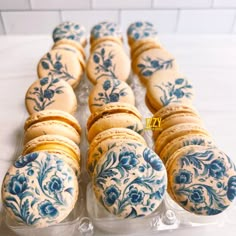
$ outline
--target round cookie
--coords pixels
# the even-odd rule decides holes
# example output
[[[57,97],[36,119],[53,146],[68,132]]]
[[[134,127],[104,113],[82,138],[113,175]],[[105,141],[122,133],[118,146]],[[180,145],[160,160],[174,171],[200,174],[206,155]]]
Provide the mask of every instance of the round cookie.
[[[53,77],[65,80],[67,82],[74,88],[78,85],[82,77],[83,71],[83,69],[76,55],[72,51],[66,50],[57,49],[53,49],[45,54],[40,60],[38,64],[37,69],[38,77],[41,78],[49,76],[53,76]]]
[[[86,36],[85,34],[85,30],[84,26],[71,22],[67,21],[58,25],[53,31],[52,37],[53,37],[54,42],[56,42],[62,39],[67,39],[75,41],[79,43],[84,47],[86,46],[87,42]]]
[[[24,144],[37,137],[43,135],[50,134],[54,134],[64,136],[70,139],[79,145],[80,141],[81,128],[77,120],[73,116],[68,113],[58,110],[44,110],[46,111],[41,111],[33,114],[29,117],[28,118],[25,123]]]
[[[135,105],[135,97],[133,91],[129,85],[125,82],[120,80],[109,79],[105,79],[103,80],[99,80],[99,82],[94,86],[90,92],[89,99],[89,106],[91,113],[96,112],[98,108],[106,104],[117,102],[128,103],[132,105]]]
[[[73,52],[76,55],[77,59],[81,65],[82,66],[82,70],[84,71],[86,67],[85,56],[84,57],[83,53],[73,46],[69,44],[63,43],[59,43],[61,44],[54,44],[52,48],[52,50],[61,50]]]
[[[178,66],[175,59],[170,53],[163,49],[157,48],[150,48],[152,49],[145,50],[137,55],[134,55],[134,58],[132,62],[132,66],[133,70],[138,76],[143,83],[147,82],[154,74],[158,73],[163,70],[165,71],[168,70],[173,70],[177,72],[178,70]]]
[[[192,213],[200,215],[215,215],[222,212],[231,205],[236,195],[235,187],[236,185],[236,171],[235,166],[228,156],[217,148],[211,148],[204,146],[187,146],[180,149],[173,154],[167,163],[168,183],[168,191],[175,201],[178,204],[186,210]]]
[[[89,142],[91,142],[94,137],[101,132],[107,129],[114,128],[128,128],[135,131],[140,134],[144,133],[143,132],[143,125],[141,119],[141,115],[135,107],[127,103],[111,103],[105,105],[95,113],[91,114],[87,122],[87,128],[88,132],[87,137]]]
[[[174,139],[181,136],[189,134],[203,134],[207,136],[210,136],[208,132],[201,126],[199,124],[189,123],[184,123],[180,124],[174,125],[163,131],[156,140],[155,143],[155,151],[157,154],[161,153],[162,149],[170,142]]]
[[[103,78],[118,79],[123,81],[127,80],[130,74],[131,69],[130,60],[121,46],[118,45],[110,42],[105,42],[101,44],[100,44],[91,53],[88,60],[87,65],[86,71],[88,79],[94,84],[100,79]]]
[[[76,97],[74,92],[72,88],[68,83],[63,80],[51,77],[45,77],[35,81],[29,88],[26,93],[25,98],[25,103],[28,113],[32,114],[39,111],[52,109],[61,110],[73,114],[76,110],[78,105]]]
[[[59,223],[67,217],[74,207],[78,197],[78,183],[76,175],[70,166],[64,161],[60,154],[52,154],[45,152],[35,152],[24,156],[20,156],[9,169],[4,178],[2,188],[2,200],[7,214],[14,220],[32,227],[45,227]]]
[[[101,23],[97,24],[91,29],[90,34],[90,44],[93,44],[95,40],[109,36],[112,37],[119,38],[122,42],[123,36],[122,38],[122,33],[119,26],[115,23],[113,22],[109,22],[103,21],[105,22],[99,22]]]
[[[156,76],[155,74],[148,80],[147,87],[146,95],[148,100],[150,104],[155,110],[159,110],[161,108],[170,104],[175,103],[187,105],[191,105],[193,100],[194,93],[192,85],[190,81],[184,77],[178,74],[164,71],[163,71],[157,74]]]
[[[126,128],[112,128],[101,132],[96,136],[93,139],[89,146],[87,162],[87,171],[91,176],[94,170],[94,169],[97,164],[98,160],[111,148],[117,145],[118,143],[122,142],[124,143],[128,141],[126,140],[133,140],[142,144],[146,145],[146,142],[143,137],[134,131]]]
[[[169,116],[162,120],[160,120],[160,125],[161,127],[159,129],[153,130],[153,139],[156,140],[161,133],[172,126],[179,124],[188,123],[198,124],[199,126],[203,126],[203,123],[200,117],[192,113],[178,113]]]
[[[112,148],[101,157],[96,166],[93,177],[93,186],[96,198],[109,212],[118,217],[123,218],[130,218],[143,217],[149,215],[155,211],[162,202],[166,189],[167,179],[165,167],[157,155],[145,145],[133,141],[121,144]]]
[[[197,134],[187,134],[176,138],[171,141],[166,145],[165,146],[159,154],[160,157],[164,164],[165,164],[174,152],[183,147],[191,145],[198,145],[202,146],[215,147],[215,144],[212,138],[206,135],[199,133],[200,134],[195,133]]]
[[[33,139],[24,145],[22,153],[22,155],[25,155],[33,152],[40,151],[45,151],[49,153],[61,154],[61,155],[66,162],[70,165],[75,172],[78,177],[80,174],[80,150],[78,146],[71,140],[63,136],[59,135],[43,135]]]
[[[139,21],[132,23],[128,28],[127,33],[129,46],[130,45],[131,47],[133,43],[142,39],[157,38],[157,34],[158,34],[157,30],[155,29],[152,23],[144,21]]]

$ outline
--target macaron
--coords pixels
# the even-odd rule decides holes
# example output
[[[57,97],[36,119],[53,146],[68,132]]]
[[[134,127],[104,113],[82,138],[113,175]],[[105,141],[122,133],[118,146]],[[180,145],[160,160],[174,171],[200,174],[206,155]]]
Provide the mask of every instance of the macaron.
[[[103,38],[108,36],[118,38],[122,41],[123,39],[121,30],[119,26],[119,25],[114,22],[110,22],[104,21],[105,22],[101,22],[92,27],[91,31],[90,32],[90,44],[92,44],[98,39]]]
[[[96,84],[99,79],[103,78],[118,79],[123,81],[127,80],[130,74],[131,68],[130,60],[129,58],[123,49],[120,45],[108,42],[109,43],[104,43],[99,45],[94,51],[92,51],[88,59],[86,71],[88,79],[94,84]]]
[[[153,130],[153,139],[156,140],[161,133],[172,126],[179,124],[188,123],[198,124],[199,126],[203,126],[203,122],[200,117],[192,113],[179,113],[168,116],[167,118],[163,119],[160,120],[160,128]]]
[[[130,25],[127,30],[128,42],[131,47],[133,43],[142,39],[145,39],[152,38],[152,39],[157,37],[158,33],[153,24],[149,22],[145,21],[138,21],[131,24]]]
[[[88,129],[87,137],[89,142],[91,142],[94,137],[101,132],[108,129],[113,128],[128,128],[140,134],[144,133],[143,132],[143,127],[142,120],[141,122],[142,117],[137,108],[127,103],[123,103],[117,102],[118,103],[113,103],[107,104],[103,106],[96,112],[90,115],[87,122],[87,131]]]
[[[28,89],[25,96],[25,103],[28,113],[31,114],[44,110],[49,110],[53,109],[60,110],[73,114],[76,110],[78,105],[76,97],[74,92],[71,86],[65,81],[61,79],[55,78],[52,76],[48,76],[50,77],[45,77],[35,81]]]
[[[175,59],[170,53],[165,50],[161,48],[152,48],[146,49],[146,44],[144,48],[145,49],[139,48],[142,50],[137,50],[137,54],[135,54],[133,59],[132,62],[132,67],[135,74],[137,74],[141,81],[145,83],[155,74],[158,73],[163,70],[172,70],[177,72],[178,70],[178,66]]]
[[[217,148],[210,148],[206,146],[196,146],[192,145],[181,148],[171,156],[166,165],[168,174],[168,191],[176,203],[186,210],[194,214],[207,216],[219,214],[228,208],[232,203],[236,195],[235,187],[236,183],[236,169],[234,164],[228,156]]]
[[[216,147],[215,143],[212,137],[208,136],[204,134],[199,133],[196,133],[192,134],[188,134],[181,136],[178,137],[169,142],[167,145],[165,145],[161,152],[160,151],[159,155],[164,164],[167,163],[167,162],[172,155],[174,153],[179,149],[186,146],[193,145],[197,145],[211,147]]]
[[[133,142],[122,143],[110,149],[101,157],[96,166],[92,180],[93,188],[97,201],[110,213],[120,218],[134,218],[147,216],[153,213],[160,206],[165,194],[167,186],[167,179],[165,167],[159,157],[150,149],[145,145],[133,141]]]
[[[69,83],[73,88],[77,88],[76,87],[79,83],[82,77],[83,71],[83,69],[80,63],[76,54],[71,51],[67,50],[62,50],[57,48],[49,51],[41,58],[38,64],[37,69],[38,77],[41,78],[50,76],[54,76],[56,78],[62,79]]]
[[[77,55],[78,54],[81,54],[84,60],[85,58],[86,60],[86,55],[85,50],[82,45],[74,41],[67,39],[62,39],[60,40],[59,40],[53,44],[52,49],[59,47],[69,47],[74,50],[76,50]]]
[[[73,52],[76,55],[77,59],[81,65],[82,66],[82,70],[84,71],[86,67],[85,56],[83,51],[83,53],[73,46],[69,44],[63,43],[59,43],[61,44],[55,44],[52,46],[52,50],[61,50]]]
[[[33,114],[26,119],[24,129],[25,129],[24,138],[24,144],[37,137],[42,135],[49,134],[56,134],[67,137],[79,145],[80,142],[81,128],[76,118],[68,113],[58,110],[45,110]]]
[[[203,134],[207,136],[210,136],[207,130],[200,125],[199,124],[191,123],[179,123],[181,124],[174,125],[168,128],[161,133],[158,137],[155,142],[155,151],[157,154],[161,153],[162,149],[170,142],[176,138],[189,134]]]
[[[134,131],[126,128],[112,128],[101,132],[93,138],[93,139],[89,146],[87,162],[87,170],[90,175],[91,176],[98,161],[109,149],[115,146],[119,143],[121,142],[126,143],[132,140],[143,144],[146,145],[146,142],[142,136]]]
[[[46,227],[57,224],[64,220],[72,211],[78,198],[78,191],[79,193],[77,177],[72,169],[63,159],[60,154],[52,154],[45,152],[35,152],[24,156],[20,156],[9,169],[5,176],[2,186],[2,199],[6,212],[13,220],[28,226],[40,228]]]
[[[67,21],[65,22],[64,22],[55,27],[55,28],[53,31],[52,35],[54,42],[56,42],[62,39],[66,39],[74,41],[79,43],[84,47],[86,46],[87,42],[86,36],[85,34],[85,30],[84,26],[81,25],[73,22]]]
[[[66,161],[71,167],[75,172],[78,177],[80,174],[80,150],[78,146],[71,140],[63,136],[59,135],[42,135],[31,140],[23,146],[22,155],[25,155],[33,152],[44,151],[50,153],[60,154],[64,161]]]
[[[99,80],[97,84],[91,89],[89,96],[89,106],[91,113],[96,112],[98,108],[99,108],[106,104],[117,102],[128,103],[132,105],[135,105],[135,98],[134,93],[130,86],[125,82],[120,80],[112,79],[102,79],[104,80]]]
[[[146,95],[148,100],[150,104],[156,111],[165,106],[175,103],[187,105],[191,105],[193,101],[194,96],[194,92],[193,87],[189,79],[188,79],[184,76],[175,73],[163,71],[157,74],[156,76],[155,74],[148,80],[147,85]]]

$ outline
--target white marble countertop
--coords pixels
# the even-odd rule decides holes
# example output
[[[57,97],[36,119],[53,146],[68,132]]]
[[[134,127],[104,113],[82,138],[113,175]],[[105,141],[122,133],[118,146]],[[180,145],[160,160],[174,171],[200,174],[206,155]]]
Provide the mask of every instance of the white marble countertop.
[[[191,79],[194,85],[196,92],[195,106],[198,108],[207,128],[214,138],[219,147],[223,150],[236,162],[235,140],[236,128],[236,36],[232,35],[214,35],[210,36],[204,35],[193,35],[189,36],[181,35],[161,35],[160,38],[164,45],[177,59],[179,63],[181,71]],[[45,52],[49,49],[52,44],[51,36],[0,36],[0,105],[1,109],[0,124],[0,186],[5,173],[10,164],[19,154],[21,150],[21,141],[23,134],[23,127],[24,121],[28,115],[25,109],[24,102],[25,93],[31,83],[37,78],[36,69],[37,62]],[[219,235],[223,232],[227,235],[235,235],[236,228],[225,226],[215,229],[210,227],[194,229],[182,230],[174,233],[174,235],[199,235],[203,236],[209,234],[209,232],[214,233],[214,236]],[[0,235],[8,236],[13,235],[0,227]]]

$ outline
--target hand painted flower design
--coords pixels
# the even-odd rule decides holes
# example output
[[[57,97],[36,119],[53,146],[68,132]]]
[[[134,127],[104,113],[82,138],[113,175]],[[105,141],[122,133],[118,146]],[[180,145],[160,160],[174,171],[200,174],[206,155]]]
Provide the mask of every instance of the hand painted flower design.
[[[62,63],[62,59],[63,55],[58,53],[55,54],[55,56],[48,52],[45,57],[42,58],[40,62],[44,70],[48,70],[48,74],[61,79],[63,79],[66,81],[73,80],[77,79],[74,76],[69,73],[68,68],[66,64],[63,65]]]
[[[51,180],[49,180],[51,181],[47,183],[47,185],[49,192],[53,193],[57,192],[61,192],[62,191],[64,186],[63,185],[62,180],[57,176],[53,176]]]
[[[118,25],[116,23],[112,22],[101,22],[93,27],[91,31],[91,37],[93,37],[95,39],[101,38],[107,36],[121,37],[122,34],[120,29]]]
[[[24,174],[20,174],[20,175],[13,176],[10,181],[9,183],[8,190],[10,193],[14,195],[18,195],[18,196],[24,192],[28,188],[27,179]]]
[[[157,171],[159,171],[163,170],[164,166],[162,161],[161,160],[151,149],[147,148],[145,148],[143,152],[143,156],[145,161],[150,164],[153,169]]]
[[[40,79],[40,86],[38,87],[34,87],[32,92],[30,91],[25,99],[33,101],[35,105],[33,107],[35,111],[39,111],[44,110],[53,103],[55,102],[55,94],[62,94],[63,92],[63,86],[60,86],[56,87],[56,85],[59,81],[59,79],[53,79],[53,77],[47,78],[49,77],[45,77],[45,78]]]
[[[126,170],[130,170],[135,167],[136,167],[139,162],[137,157],[135,153],[131,151],[122,151],[121,153],[120,151],[119,158],[119,166],[120,166]]]
[[[197,204],[204,202],[205,198],[204,197],[203,192],[201,187],[196,187],[198,188],[193,188],[192,192],[189,194],[189,200],[194,203]]]
[[[64,22],[55,28],[53,32],[53,36],[54,42],[56,42],[62,39],[68,39],[77,41],[81,43],[81,38],[85,35],[85,31],[84,27],[78,24],[72,22],[66,21],[68,22]]]
[[[128,193],[129,200],[132,204],[136,205],[142,203],[144,196],[145,195],[143,191],[139,191],[136,187],[131,186]]]
[[[33,153],[28,154],[24,156],[21,156],[15,161],[14,166],[18,168],[22,168],[28,164],[29,163],[35,160],[35,158],[36,160],[39,154],[37,152],[33,152]]]
[[[44,217],[51,218],[55,218],[58,214],[58,210],[53,205],[50,201],[46,200],[45,201],[38,205],[38,210],[41,216]]]
[[[163,70],[171,69],[172,68],[174,59],[162,60],[164,59],[158,58],[153,59],[147,56],[148,57],[144,58],[143,59],[144,62],[137,65],[137,66],[140,70],[139,69],[139,74],[143,75],[141,76],[149,77],[153,75],[156,71]]]
[[[191,172],[187,170],[181,169],[177,175],[175,177],[175,183],[180,184],[187,184],[191,183],[192,179],[192,174]]]
[[[96,65],[95,70],[97,75],[99,76],[95,79],[97,80],[101,78],[102,77],[107,77],[113,79],[117,79],[117,77],[115,73],[115,70],[116,64],[113,65],[113,61],[111,60],[115,57],[114,56],[112,51],[110,51],[107,56],[106,53],[105,48],[98,49],[100,50],[95,51],[93,56],[93,60]]]
[[[162,101],[163,106],[167,106],[168,104],[173,103],[181,102],[181,99],[186,98],[191,99],[192,95],[192,85],[188,83],[189,82],[185,79],[183,78],[179,78],[175,80],[175,83],[168,82],[166,83],[162,83],[162,86],[157,85],[153,85],[158,88],[159,88],[161,92],[164,95],[160,96],[160,97],[161,103]]]
[[[138,21],[130,25],[127,32],[128,36],[133,38],[134,41],[139,40],[145,38],[151,37],[155,37],[158,33],[155,29],[153,25],[149,22],[142,22]]]
[[[95,97],[94,100],[96,102],[91,105],[96,106],[100,106],[113,102],[119,102],[120,98],[126,96],[127,94],[125,90],[127,89],[125,88],[120,89],[119,87],[121,84],[122,83],[118,80],[111,79],[109,80],[105,80],[103,84],[103,92],[98,93],[98,97]]]
[[[214,177],[214,178],[218,179],[222,178],[225,174],[226,169],[223,162],[222,161],[217,159],[217,160],[212,161],[209,166],[209,172],[210,176]]]
[[[236,196],[236,176],[231,176],[228,181],[228,185],[227,196],[230,201],[233,201]]]
[[[121,192],[120,191],[117,187],[118,186],[112,185],[111,186],[106,189],[105,188],[104,195],[105,193],[105,198],[104,200],[108,206],[110,206],[114,204],[115,202],[119,197]]]

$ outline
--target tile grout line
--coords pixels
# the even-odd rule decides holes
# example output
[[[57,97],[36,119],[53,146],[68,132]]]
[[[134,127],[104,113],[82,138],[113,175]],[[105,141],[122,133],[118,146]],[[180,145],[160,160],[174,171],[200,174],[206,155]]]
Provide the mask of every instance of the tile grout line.
[[[32,10],[33,10],[32,7],[32,0],[28,0],[29,5],[29,9]]]
[[[3,18],[2,11],[0,11],[0,21],[2,24],[3,30],[3,32],[6,36],[7,33],[6,26]]]
[[[59,10],[59,15],[60,23],[64,22],[63,21],[62,10]]]
[[[93,0],[89,0],[89,3],[90,5],[88,10],[93,10]]]
[[[214,0],[211,0],[211,7],[209,8],[214,9]]]
[[[229,33],[233,34],[234,33],[233,30],[234,32],[234,27],[236,23],[236,11],[235,9],[235,13],[234,17],[231,28],[229,32]]]
[[[178,29],[180,16],[181,12],[181,9],[178,9],[177,12],[177,17],[175,27],[174,33],[176,34]]]

